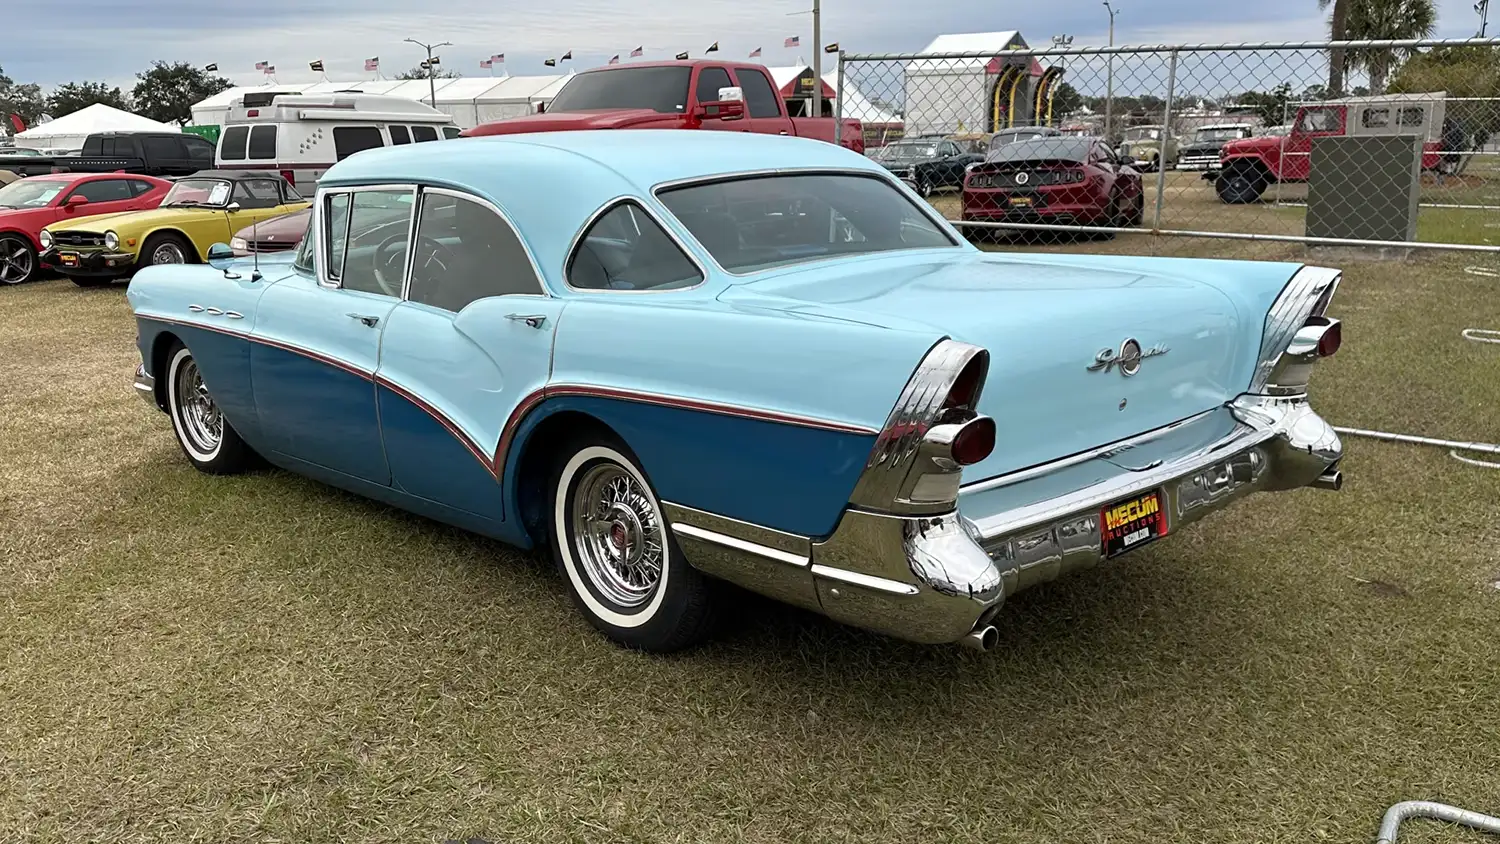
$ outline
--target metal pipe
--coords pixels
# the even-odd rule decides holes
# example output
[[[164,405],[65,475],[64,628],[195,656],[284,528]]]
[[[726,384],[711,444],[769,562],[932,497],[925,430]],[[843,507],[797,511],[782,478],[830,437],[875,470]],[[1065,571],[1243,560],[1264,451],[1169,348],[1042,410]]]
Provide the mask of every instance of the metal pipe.
[[[1158,52],[1238,52],[1308,50],[1325,51],[1331,48],[1351,50],[1372,49],[1411,49],[1441,47],[1500,47],[1500,38],[1478,39],[1377,40],[1233,43],[1178,45],[1168,44],[1103,47],[1053,48],[1024,48],[1005,51],[1008,56],[1026,57],[1035,56],[1131,54]],[[930,54],[894,53],[850,54],[849,61],[934,61],[981,58],[994,58],[990,53],[951,52]]]
[[[984,652],[993,650],[998,644],[999,638],[998,630],[993,626],[987,625],[971,632],[958,642],[963,646]]]
[[[823,83],[821,71],[821,58],[823,47],[821,40],[821,13],[820,0],[813,0],[811,13],[812,13],[813,60],[812,65],[814,80],[813,78],[812,112],[810,116],[816,118],[821,118],[822,95],[821,88]]]
[[[845,76],[844,51],[840,49],[838,56],[834,110],[835,123],[834,134],[834,141],[836,146],[842,146],[842,132],[844,111],[843,106],[845,101],[844,88],[846,83]],[[817,83],[817,87],[821,87],[821,79]]]
[[[1172,116],[1179,54],[1174,50],[1169,57],[1167,89],[1164,111],[1163,136],[1157,160],[1157,191],[1152,229],[1159,230],[1164,206],[1166,175],[1169,164],[1167,159],[1172,143]]]
[[[1339,491],[1342,487],[1342,472],[1335,470],[1326,473],[1315,479],[1311,486],[1315,488],[1333,491]]]
[[[1435,446],[1465,451],[1472,451],[1500,455],[1500,444],[1446,440],[1413,435],[1399,434],[1372,430],[1333,426],[1334,430],[1341,434],[1370,438],[1385,441]]]
[[[1444,804],[1431,801],[1405,801],[1391,806],[1384,814],[1376,844],[1396,844],[1398,828],[1403,821],[1415,818],[1431,819],[1464,826],[1487,833],[1500,835],[1500,818],[1494,817]]]

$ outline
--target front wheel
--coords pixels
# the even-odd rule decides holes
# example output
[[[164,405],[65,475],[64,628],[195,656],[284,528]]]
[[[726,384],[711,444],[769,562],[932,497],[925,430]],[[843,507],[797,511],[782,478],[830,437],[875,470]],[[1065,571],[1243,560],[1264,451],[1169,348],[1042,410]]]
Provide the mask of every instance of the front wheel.
[[[924,175],[918,175],[916,185],[919,195],[925,198],[930,198],[935,191],[935,187],[930,176]]]
[[[677,651],[701,642],[710,633],[715,617],[714,584],[687,563],[673,538],[661,504],[644,473],[626,448],[609,437],[598,436],[579,440],[566,449],[552,476],[549,499],[552,503],[551,546],[556,562],[567,578],[576,604],[595,628],[620,645],[658,654]]]
[[[29,281],[36,277],[38,265],[38,257],[35,250],[27,239],[19,235],[0,236],[0,285],[14,285]]]
[[[191,245],[183,238],[175,234],[163,233],[151,236],[143,246],[141,251],[142,263],[150,265],[197,263],[195,253]]]
[[[1259,200],[1269,184],[1269,180],[1263,171],[1256,167],[1243,165],[1224,169],[1215,182],[1216,191],[1223,202],[1227,204],[1250,204]]]
[[[224,416],[205,386],[198,364],[186,347],[178,345],[168,355],[167,380],[167,404],[173,430],[184,453],[196,469],[209,474],[238,474],[256,466],[256,455],[240,437]]]

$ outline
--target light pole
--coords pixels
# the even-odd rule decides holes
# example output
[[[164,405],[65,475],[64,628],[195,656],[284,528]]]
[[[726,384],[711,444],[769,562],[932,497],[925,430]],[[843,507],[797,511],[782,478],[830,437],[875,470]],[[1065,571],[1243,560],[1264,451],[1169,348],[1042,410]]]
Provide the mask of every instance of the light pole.
[[[821,117],[822,98],[821,93],[822,80],[821,71],[821,57],[822,53],[820,0],[813,0],[812,9],[813,35],[813,67],[814,79],[812,103],[812,117]]]
[[[425,44],[412,38],[406,38],[405,42],[412,43],[426,50],[427,58],[425,63],[428,73],[431,103],[432,107],[436,109],[435,98],[435,69],[432,61],[434,49],[445,46],[452,46],[451,42],[443,42],[435,44]]]
[[[1107,86],[1105,124],[1105,138],[1107,143],[1112,143],[1113,69],[1113,52],[1107,56]],[[1117,14],[1108,0],[1103,0],[1102,4],[1107,10],[1109,14],[1109,41],[1108,46],[1112,48],[1114,44],[1114,36],[1115,18]]]
[[[1487,27],[1487,18],[1489,7],[1489,0],[1479,0],[1474,7],[1476,12],[1480,17],[1480,27],[1476,37],[1481,38],[1486,37]]]

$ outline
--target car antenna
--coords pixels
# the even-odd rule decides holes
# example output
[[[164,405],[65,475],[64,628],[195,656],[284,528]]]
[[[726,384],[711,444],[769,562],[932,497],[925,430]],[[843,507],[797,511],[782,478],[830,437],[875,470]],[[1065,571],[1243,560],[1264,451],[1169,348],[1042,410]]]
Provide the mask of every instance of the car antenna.
[[[259,217],[252,217],[252,228],[251,251],[253,263],[251,282],[257,282],[263,277],[258,268],[259,241],[258,240],[258,227]]]

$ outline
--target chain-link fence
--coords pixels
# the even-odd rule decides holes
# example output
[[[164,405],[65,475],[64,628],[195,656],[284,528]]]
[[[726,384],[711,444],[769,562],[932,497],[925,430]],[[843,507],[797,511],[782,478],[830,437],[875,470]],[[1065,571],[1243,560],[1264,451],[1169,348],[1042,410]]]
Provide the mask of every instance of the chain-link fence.
[[[836,104],[839,116],[860,120],[868,154],[902,176],[974,238],[1044,243],[1090,236],[1119,236],[1124,250],[1156,253],[1278,256],[1312,245],[1500,252],[1500,79],[1494,71],[1500,39],[1006,50],[986,53],[840,56]]]

